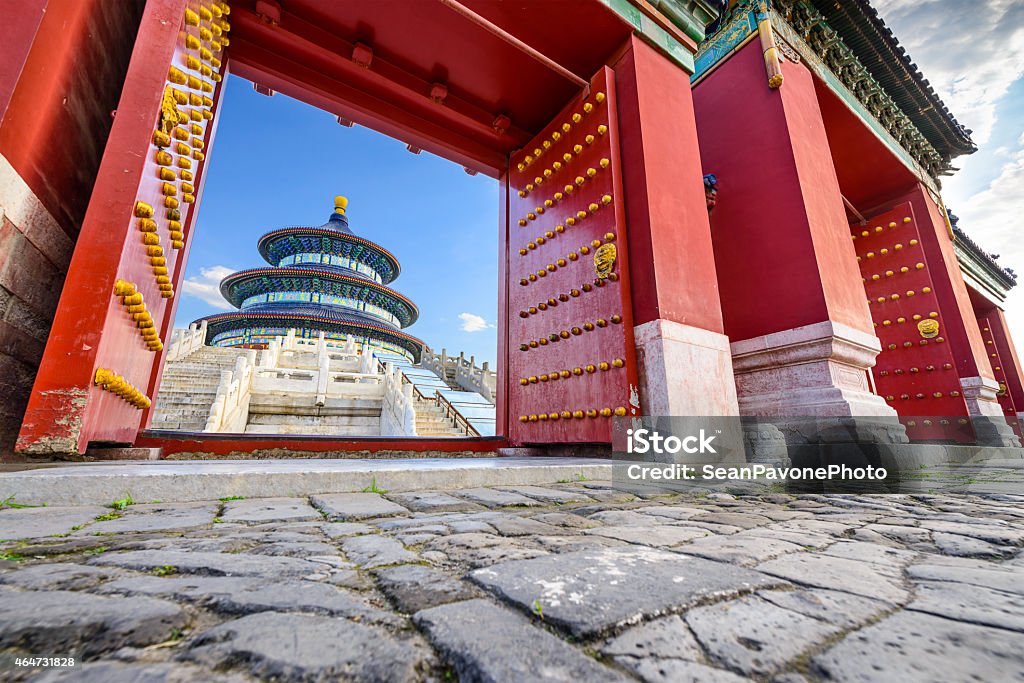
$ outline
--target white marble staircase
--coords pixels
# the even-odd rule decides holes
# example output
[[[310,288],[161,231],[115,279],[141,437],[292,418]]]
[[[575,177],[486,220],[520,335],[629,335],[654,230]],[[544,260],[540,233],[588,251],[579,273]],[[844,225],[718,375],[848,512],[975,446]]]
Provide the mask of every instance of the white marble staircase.
[[[197,432],[203,431],[217,390],[222,371],[234,369],[236,359],[246,351],[212,346],[202,346],[182,360],[166,364],[154,406],[154,413],[151,429]]]
[[[446,416],[443,408],[433,401],[417,398],[415,406],[416,414],[416,429],[418,437],[466,437],[465,431],[455,424],[454,420]]]

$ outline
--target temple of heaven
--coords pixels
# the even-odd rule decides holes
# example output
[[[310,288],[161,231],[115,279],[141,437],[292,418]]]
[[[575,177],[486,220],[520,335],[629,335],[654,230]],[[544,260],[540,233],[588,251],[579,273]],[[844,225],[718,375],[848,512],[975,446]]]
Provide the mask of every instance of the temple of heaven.
[[[299,337],[316,338],[323,331],[327,340],[342,341],[350,339],[405,356],[415,363],[419,361],[423,347],[420,340],[402,331],[418,319],[418,309],[412,301],[387,286],[399,276],[401,266],[394,255],[374,242],[355,235],[348,225],[346,197],[335,197],[335,209],[326,223],[317,227],[285,227],[265,233],[258,241],[259,252],[272,267],[243,270],[224,278],[220,285],[221,293],[238,311],[208,316],[194,322],[207,321],[207,344],[228,347],[263,348],[275,337],[285,335],[292,328]]]

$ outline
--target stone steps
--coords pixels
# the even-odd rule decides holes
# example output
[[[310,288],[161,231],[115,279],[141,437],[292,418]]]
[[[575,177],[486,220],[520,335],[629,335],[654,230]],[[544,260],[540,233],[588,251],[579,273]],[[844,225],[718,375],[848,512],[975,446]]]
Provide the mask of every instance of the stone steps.
[[[154,403],[154,415],[152,427],[156,429],[187,431],[200,431],[205,427],[210,408],[213,404],[223,371],[234,369],[236,362],[242,351],[217,347],[203,347],[182,360],[165,365],[160,387]]]

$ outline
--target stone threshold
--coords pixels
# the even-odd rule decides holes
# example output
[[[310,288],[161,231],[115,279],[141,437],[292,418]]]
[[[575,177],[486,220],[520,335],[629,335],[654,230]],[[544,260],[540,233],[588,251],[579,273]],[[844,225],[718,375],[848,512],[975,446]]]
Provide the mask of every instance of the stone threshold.
[[[12,496],[19,505],[105,505],[129,495],[138,503],[203,501],[236,496],[249,498],[298,497],[328,493],[360,492],[370,487],[391,492],[501,486],[536,485],[579,480],[611,480],[613,463],[609,459],[568,457],[497,457],[485,458],[346,459],[248,460],[48,463],[36,469],[0,472],[0,500]]]

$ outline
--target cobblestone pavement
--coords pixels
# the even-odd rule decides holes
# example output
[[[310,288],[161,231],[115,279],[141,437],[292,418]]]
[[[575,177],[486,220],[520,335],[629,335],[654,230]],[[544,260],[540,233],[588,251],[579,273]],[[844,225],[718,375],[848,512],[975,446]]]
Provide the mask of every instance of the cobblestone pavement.
[[[174,504],[133,504],[120,513],[100,507],[8,509],[0,510],[0,538],[5,538],[0,585],[0,647],[5,653],[77,657],[75,669],[1,668],[0,679],[41,681],[422,681],[775,681],[1024,681],[1024,496],[793,496],[778,494],[738,498],[723,494],[636,497],[595,481],[538,486],[503,487],[393,494],[364,493]]]

